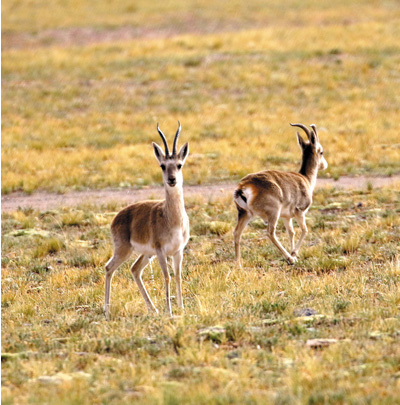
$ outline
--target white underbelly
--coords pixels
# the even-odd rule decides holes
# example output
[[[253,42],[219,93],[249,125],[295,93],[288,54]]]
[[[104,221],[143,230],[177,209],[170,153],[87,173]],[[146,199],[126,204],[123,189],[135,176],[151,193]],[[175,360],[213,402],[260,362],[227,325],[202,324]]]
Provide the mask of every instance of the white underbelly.
[[[152,244],[142,244],[131,240],[131,244],[133,248],[136,253],[139,253],[150,257],[156,255],[156,251],[155,250],[151,245]]]
[[[177,231],[173,233],[171,238],[161,247],[162,251],[168,256],[174,255],[176,253],[180,250],[184,248],[189,238],[187,234],[187,237],[181,230],[177,230]],[[156,250],[150,243],[146,244],[142,244],[135,241],[131,239],[131,244],[133,248],[136,253],[143,254],[147,256],[153,256],[157,254]]]

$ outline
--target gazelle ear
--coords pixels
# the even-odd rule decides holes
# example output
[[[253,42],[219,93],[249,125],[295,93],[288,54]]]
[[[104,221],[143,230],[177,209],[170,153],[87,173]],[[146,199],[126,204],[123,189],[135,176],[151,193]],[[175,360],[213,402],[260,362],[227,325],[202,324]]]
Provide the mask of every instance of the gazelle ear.
[[[165,158],[165,156],[160,146],[153,142],[152,143],[154,151],[154,153],[156,157],[160,164]]]
[[[182,163],[184,163],[189,153],[189,150],[188,143],[185,143],[181,148],[178,154],[178,158],[184,162]]]
[[[297,137],[298,143],[301,149],[303,150],[305,148],[306,144],[306,143],[299,133],[298,131],[297,133]]]

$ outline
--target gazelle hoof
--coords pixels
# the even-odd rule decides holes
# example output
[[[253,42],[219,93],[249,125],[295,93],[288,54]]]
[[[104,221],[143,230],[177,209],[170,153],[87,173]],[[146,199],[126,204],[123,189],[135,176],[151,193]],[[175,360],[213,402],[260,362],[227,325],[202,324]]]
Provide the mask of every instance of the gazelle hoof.
[[[296,257],[295,256],[293,257],[294,256],[289,256],[287,259],[289,263],[289,264],[293,264],[297,262],[298,261]]]

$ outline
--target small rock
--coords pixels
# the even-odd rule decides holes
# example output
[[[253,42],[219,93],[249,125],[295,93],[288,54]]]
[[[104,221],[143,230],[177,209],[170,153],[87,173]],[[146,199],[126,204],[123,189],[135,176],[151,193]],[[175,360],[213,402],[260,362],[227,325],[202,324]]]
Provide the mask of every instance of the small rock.
[[[317,313],[317,311],[311,308],[298,308],[293,311],[293,315],[297,317],[308,316],[316,315]]]
[[[198,331],[198,334],[201,336],[208,336],[211,334],[224,334],[225,332],[225,328],[217,325],[217,326],[203,328]]]
[[[279,320],[275,319],[266,319],[262,321],[262,324],[265,326],[269,326],[274,325],[279,323]]]
[[[262,332],[262,328],[257,326],[252,326],[246,329],[248,330],[248,331],[252,333],[258,333]]]
[[[58,373],[52,376],[42,376],[38,377],[36,381],[42,384],[49,385],[58,385],[63,383],[67,383],[71,382],[75,379],[87,379],[91,378],[91,375],[87,373],[80,371],[79,372],[69,373],[71,374],[62,373]]]
[[[388,334],[383,332],[377,331],[373,331],[369,333],[369,338],[376,340],[383,338],[387,336],[388,336]]]
[[[45,385],[58,385],[67,382],[71,382],[73,379],[73,377],[69,375],[63,373],[59,373],[53,376],[41,376],[37,378],[37,382],[38,382]]]
[[[231,359],[236,359],[240,357],[240,353],[237,351],[233,351],[229,352],[226,356],[228,359],[233,360]]]
[[[308,339],[306,343],[307,346],[314,349],[319,349],[321,348],[330,346],[330,345],[338,342],[338,340],[336,339]]]

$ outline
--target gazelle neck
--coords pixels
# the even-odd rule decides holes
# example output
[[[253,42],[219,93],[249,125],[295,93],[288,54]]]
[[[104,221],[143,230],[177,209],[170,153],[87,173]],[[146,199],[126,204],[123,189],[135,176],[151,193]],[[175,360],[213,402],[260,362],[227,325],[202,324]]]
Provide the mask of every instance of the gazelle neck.
[[[182,185],[176,185],[175,187],[171,187],[165,184],[165,205],[166,215],[170,222],[174,222],[178,221],[180,222],[185,212],[184,200],[183,193],[183,189]]]
[[[299,173],[306,177],[310,183],[311,191],[313,191],[315,186],[318,172],[318,165],[319,163],[317,157],[310,149],[305,149],[303,153],[302,160],[302,164]]]

